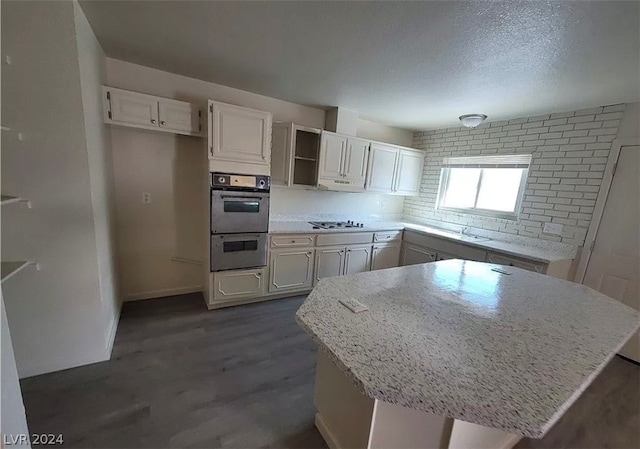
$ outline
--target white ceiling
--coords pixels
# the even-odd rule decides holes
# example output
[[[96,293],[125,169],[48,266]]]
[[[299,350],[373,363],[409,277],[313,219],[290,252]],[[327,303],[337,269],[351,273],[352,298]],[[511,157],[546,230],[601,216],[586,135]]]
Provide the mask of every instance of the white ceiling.
[[[467,113],[485,113],[493,120],[640,100],[640,2],[479,1],[449,2],[294,2],[82,1],[82,7],[108,56],[297,103],[324,107],[339,106],[360,112],[360,117],[413,130],[458,125],[457,116]]]

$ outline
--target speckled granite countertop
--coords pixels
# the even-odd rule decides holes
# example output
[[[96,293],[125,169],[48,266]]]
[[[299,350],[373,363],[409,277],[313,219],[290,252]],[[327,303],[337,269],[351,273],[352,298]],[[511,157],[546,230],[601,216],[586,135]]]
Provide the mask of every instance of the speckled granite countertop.
[[[576,257],[576,248],[565,244],[554,244],[554,242],[544,242],[546,246],[529,246],[500,240],[490,239],[469,240],[468,236],[463,237],[453,232],[417,224],[397,221],[364,221],[364,228],[320,229],[313,229],[312,225],[305,221],[270,221],[269,226],[269,233],[276,234],[307,233],[307,234],[318,233],[365,232],[371,232],[389,230],[408,230],[438,237],[487,250],[493,250],[510,255],[540,262],[548,263],[560,260],[570,260]]]
[[[584,286],[512,267],[501,267],[512,275],[490,271],[497,265],[456,260],[438,262],[322,279],[298,311],[295,319],[357,387],[369,397],[534,438],[541,438],[578,397],[640,325],[639,312]],[[367,305],[370,310],[355,314],[337,302],[341,298],[353,298]]]

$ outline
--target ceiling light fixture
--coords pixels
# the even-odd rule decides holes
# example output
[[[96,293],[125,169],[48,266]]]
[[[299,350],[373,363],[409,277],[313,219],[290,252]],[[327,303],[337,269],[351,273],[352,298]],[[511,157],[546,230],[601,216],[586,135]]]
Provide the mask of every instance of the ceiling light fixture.
[[[465,127],[471,128],[475,128],[487,119],[487,115],[481,114],[467,114],[459,117],[459,119]]]

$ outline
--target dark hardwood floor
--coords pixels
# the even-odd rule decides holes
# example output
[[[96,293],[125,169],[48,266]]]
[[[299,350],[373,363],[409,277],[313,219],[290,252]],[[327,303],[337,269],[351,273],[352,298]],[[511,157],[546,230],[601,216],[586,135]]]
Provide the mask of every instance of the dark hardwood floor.
[[[294,315],[303,297],[260,303],[209,312],[199,294],[124,304],[111,361],[21,380],[31,433],[63,433],[66,447],[93,448],[221,448],[327,448],[314,426],[313,386],[315,366],[315,345],[295,324]],[[640,441],[640,367],[616,357],[602,374],[543,440],[522,440],[518,448],[638,448]]]

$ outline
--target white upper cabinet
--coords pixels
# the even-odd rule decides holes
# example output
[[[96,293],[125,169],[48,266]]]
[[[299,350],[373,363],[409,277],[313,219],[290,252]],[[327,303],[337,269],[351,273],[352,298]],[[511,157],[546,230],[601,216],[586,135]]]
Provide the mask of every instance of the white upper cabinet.
[[[399,195],[414,196],[419,194],[424,162],[424,152],[418,151],[401,149],[399,156],[396,173],[394,192]]]
[[[131,124],[144,125],[148,127],[158,127],[158,98],[153,96],[122,90],[114,89],[107,91],[108,111],[108,115],[111,120],[119,124]]]
[[[103,94],[105,122],[110,124],[141,128],[194,136],[203,136],[202,110],[201,105],[144,94],[103,86]]]
[[[213,162],[209,166],[215,171],[225,171],[250,174],[270,174],[272,117],[271,113],[218,102],[209,101],[209,157]]]
[[[366,188],[367,191],[385,193],[392,193],[395,186],[395,177],[398,157],[400,151],[397,147],[387,146],[377,143],[372,143],[369,158]]]
[[[343,179],[343,165],[347,148],[347,138],[330,132],[323,131],[321,135],[321,141],[320,158],[318,178],[329,179]]]
[[[354,192],[363,191],[366,178],[366,171],[369,147],[369,141],[352,137],[344,136],[330,132],[322,131],[321,140],[318,176],[318,186],[331,190],[349,191]]]
[[[160,128],[174,131],[192,133],[196,132],[199,133],[202,131],[201,116],[201,108],[196,105],[179,101],[167,99],[160,99],[158,102],[158,118]]]
[[[365,140],[349,137],[347,140],[347,150],[344,158],[343,169],[343,175],[346,180],[355,182],[360,186],[364,187],[366,176],[370,142]]]
[[[368,191],[409,196],[418,195],[421,182],[425,154],[421,151],[377,143],[372,143],[369,158],[366,189]]]

